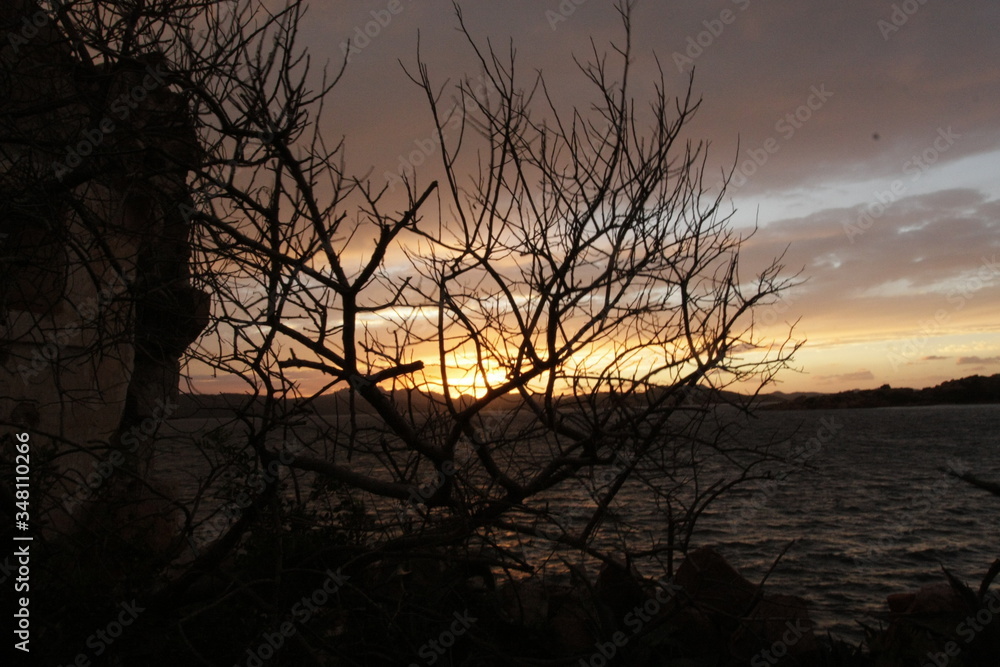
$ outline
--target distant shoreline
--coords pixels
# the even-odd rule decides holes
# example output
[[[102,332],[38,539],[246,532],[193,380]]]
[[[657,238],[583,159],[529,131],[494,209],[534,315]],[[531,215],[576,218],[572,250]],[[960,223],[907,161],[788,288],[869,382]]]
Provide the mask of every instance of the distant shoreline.
[[[1000,403],[1000,373],[992,376],[971,376],[942,383],[936,386],[922,389],[894,388],[884,385],[876,389],[864,390],[852,390],[830,394],[774,394],[762,395],[759,399],[768,401],[757,406],[762,410],[797,410],[899,407],[923,407],[953,405],[987,405]]]
[[[896,388],[884,385],[876,389],[852,390],[829,394],[808,392],[760,394],[755,398],[733,392],[702,388],[702,397],[710,402],[749,404],[760,410],[793,410],[848,409],[890,407],[927,407],[939,405],[987,405],[1000,403],[1000,373],[990,376],[975,375],[942,383],[936,386],[922,389]],[[178,398],[178,406],[173,418],[225,416],[261,409],[259,403],[247,394],[223,393],[219,394],[181,394]],[[302,415],[345,413],[351,409],[347,389],[312,398]],[[415,409],[430,401],[443,399],[437,396],[421,396],[408,394],[407,399]],[[490,406],[490,411],[517,406],[517,398],[501,397]],[[353,406],[361,414],[377,414],[365,402],[360,401]]]

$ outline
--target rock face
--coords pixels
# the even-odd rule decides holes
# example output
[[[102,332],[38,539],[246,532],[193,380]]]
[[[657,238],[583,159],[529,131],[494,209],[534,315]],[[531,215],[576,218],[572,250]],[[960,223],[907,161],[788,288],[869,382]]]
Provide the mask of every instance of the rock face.
[[[995,667],[1000,655],[1000,624],[995,623],[1000,611],[1000,592],[981,591],[979,595],[955,579],[925,585],[914,592],[893,594],[887,597],[888,614],[883,617],[889,622],[884,631],[875,634],[870,642],[873,656],[915,655],[923,658],[922,664],[959,664],[974,667]]]
[[[55,16],[29,0],[15,0],[0,7],[3,34],[14,37],[0,41],[0,122],[3,126],[0,160],[0,268],[4,277],[0,290],[0,421],[31,433],[33,461],[51,461],[46,470],[36,463],[33,475],[50,474],[48,503],[34,512],[50,535],[69,532],[97,495],[147,503],[155,494],[145,487],[157,425],[170,415],[177,391],[180,355],[207,324],[210,298],[189,285],[189,226],[179,207],[190,202],[185,180],[199,157],[197,139],[182,96],[169,88],[169,66],[159,54],[94,63],[61,32]],[[113,512],[106,518],[128,533],[128,520]]]
[[[808,665],[818,649],[807,604],[803,599],[786,595],[765,594],[730,566],[720,554],[707,546],[690,552],[677,571],[674,582],[683,589],[682,599],[686,600],[679,612],[685,623],[685,639],[691,650],[709,655],[721,643],[725,644],[730,658],[755,664],[782,665]]]

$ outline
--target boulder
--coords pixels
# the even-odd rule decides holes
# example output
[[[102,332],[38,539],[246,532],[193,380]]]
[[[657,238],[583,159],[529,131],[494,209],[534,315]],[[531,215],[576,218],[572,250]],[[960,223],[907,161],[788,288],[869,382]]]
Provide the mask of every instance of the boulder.
[[[721,629],[732,631],[739,625],[739,622],[750,610],[758,589],[734,569],[720,554],[710,547],[703,547],[690,552],[679,567],[673,583],[684,589],[682,595],[686,597]]]
[[[963,656],[968,659],[969,648],[974,653],[989,640],[988,636],[980,639],[974,647],[966,647],[967,638],[957,635],[957,628],[976,610],[965,601],[952,585],[945,581],[923,586],[915,592],[892,594],[887,597],[888,614],[880,616],[889,620],[888,626],[870,641],[873,653],[889,655],[942,655],[950,643],[961,647]],[[977,661],[963,664],[978,665]]]
[[[598,601],[605,606],[610,615],[610,627],[620,627],[627,614],[647,600],[648,596],[639,583],[638,579],[628,566],[623,566],[613,562],[609,562],[602,567],[595,585],[595,591]]]
[[[757,657],[767,664],[787,665],[806,664],[818,649],[806,601],[797,597],[778,594],[765,594],[736,570],[715,550],[705,547],[690,552],[678,570],[673,582],[684,590],[679,599],[687,600],[690,606],[676,617],[685,627],[683,635],[688,652],[702,653],[721,642],[726,645],[731,656],[743,661],[751,661]],[[693,616],[689,608],[697,611]]]
[[[945,582],[922,586],[912,597],[912,601],[903,613],[910,614],[963,614],[969,611],[968,607],[951,585]]]

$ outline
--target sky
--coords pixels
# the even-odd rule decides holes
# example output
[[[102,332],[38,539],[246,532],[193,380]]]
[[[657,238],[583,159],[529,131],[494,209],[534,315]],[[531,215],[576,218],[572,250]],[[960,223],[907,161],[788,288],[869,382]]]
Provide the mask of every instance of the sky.
[[[807,280],[757,318],[778,336],[794,321],[796,336],[807,340],[794,359],[798,371],[781,374],[776,390],[833,392],[882,385],[924,387],[961,376],[1000,373],[1000,39],[1000,2],[925,0],[850,2],[735,0],[680,2],[638,0],[633,15],[635,98],[652,91],[658,57],[670,92],[682,95],[694,68],[693,89],[703,103],[686,136],[709,142],[711,173],[736,167],[727,197],[735,228],[759,227],[744,247],[746,263],[760,266],[785,251],[784,264]],[[364,0],[312,4],[300,34],[315,63],[340,66],[350,36],[356,46],[323,122],[327,135],[345,138],[347,163],[354,171],[387,177],[432,134],[431,118],[421,90],[407,78],[402,65],[415,66],[418,44],[433,81],[442,84],[479,73],[471,49],[459,32],[452,3],[444,0]],[[572,57],[588,57],[592,38],[601,50],[623,34],[620,18],[608,0],[461,2],[465,20],[474,37],[505,49],[513,43],[523,73],[541,69],[560,102],[583,100],[584,83]]]

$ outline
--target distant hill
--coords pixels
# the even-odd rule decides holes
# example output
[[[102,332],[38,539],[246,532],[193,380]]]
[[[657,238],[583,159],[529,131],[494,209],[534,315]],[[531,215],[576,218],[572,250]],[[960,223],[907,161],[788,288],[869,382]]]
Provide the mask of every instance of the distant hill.
[[[223,394],[181,394],[177,400],[179,407],[173,414],[173,418],[208,417],[227,417],[237,414],[263,414],[264,398],[254,398],[248,394],[226,393]],[[349,390],[344,389],[316,397],[300,408],[305,411],[316,414],[345,414],[350,410],[351,400]],[[432,402],[440,406],[445,402],[440,394],[423,395],[416,391],[410,392],[399,390],[393,393],[392,398],[396,404],[420,412],[426,411]],[[489,409],[493,410],[514,407],[520,400],[518,396],[506,396],[495,400]],[[354,408],[358,414],[374,414],[375,410],[362,398],[354,396]],[[456,402],[460,408],[470,403],[472,399],[462,396]]]
[[[796,410],[887,407],[931,405],[1000,403],[1000,373],[989,377],[976,375],[946,382],[934,387],[922,389],[882,387],[870,390],[853,390],[831,394],[806,392],[762,394],[753,399],[733,392],[697,387],[686,391],[685,401],[702,405],[711,403],[750,406],[765,410]],[[178,398],[179,407],[171,417],[177,418],[198,417],[226,417],[238,412],[246,414],[259,414],[263,412],[263,399],[241,394],[195,395],[184,394]],[[304,410],[317,414],[345,414],[349,408],[349,394],[346,389],[316,397]],[[404,405],[418,412],[424,412],[432,401],[440,406],[444,399],[439,395],[424,396],[416,392],[397,391],[392,398],[399,405]],[[513,395],[499,398],[490,405],[490,410],[514,409],[521,402],[520,397]],[[362,414],[375,412],[363,399],[356,397],[355,409]],[[638,406],[646,402],[650,395],[634,394],[628,401]],[[464,398],[458,401],[459,405],[468,404],[472,399]],[[573,401],[568,397],[560,397],[557,401]],[[597,400],[610,400],[606,394]]]
[[[224,418],[238,414],[249,415],[262,414],[264,410],[264,398],[255,398],[247,394],[226,393],[222,394],[182,394],[177,398],[178,408],[172,413],[172,418]],[[746,406],[758,400],[733,392],[702,387],[695,387],[682,390],[683,402],[689,404],[726,404]],[[346,414],[350,409],[350,392],[346,388],[316,397],[299,408],[304,412],[318,414]],[[432,403],[442,410],[444,403],[443,396],[435,393],[427,394],[397,390],[390,396],[397,405],[422,413],[428,412]],[[611,401],[621,404],[641,407],[656,399],[658,389],[645,393],[639,392],[624,398],[603,393],[592,399],[586,400]],[[517,393],[497,398],[490,405],[488,410],[510,410],[522,407],[523,399]],[[362,398],[354,396],[354,408],[358,414],[375,414],[374,409]],[[462,396],[455,400],[459,409],[471,404],[474,399]],[[557,403],[568,405],[577,400],[569,396],[560,396],[555,399]]]
[[[853,390],[830,394],[802,394],[798,395],[770,394],[766,405],[761,405],[762,409],[800,410],[817,409],[862,408],[939,405],[1000,403],[1000,373],[989,377],[976,375],[945,382],[937,386],[923,389],[893,388],[888,385],[869,390]]]

